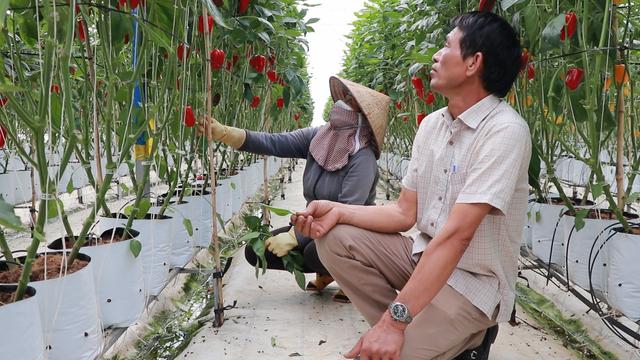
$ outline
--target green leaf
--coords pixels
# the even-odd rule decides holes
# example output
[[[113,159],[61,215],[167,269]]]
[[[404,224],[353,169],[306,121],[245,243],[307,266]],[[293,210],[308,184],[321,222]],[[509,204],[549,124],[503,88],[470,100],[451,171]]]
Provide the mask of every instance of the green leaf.
[[[424,67],[424,64],[420,63],[415,63],[417,64],[413,64],[409,69],[409,75],[412,76],[413,76],[420,70]]]
[[[633,203],[639,200],[640,198],[640,192],[635,192],[630,194],[627,200],[627,203]]]
[[[601,183],[596,183],[591,185],[591,192],[594,200],[595,200],[603,194],[603,184]]]
[[[183,225],[187,232],[190,237],[193,236],[193,227],[191,222],[190,219],[186,218],[184,218],[183,221]]]
[[[305,290],[306,290],[306,279],[303,273],[299,270],[295,269],[294,272],[294,274],[296,282],[300,288],[300,289]]]
[[[542,33],[543,40],[541,46],[541,51],[546,51],[555,48],[559,47],[561,43],[560,36],[561,30],[565,24],[565,15],[566,14],[562,13],[551,20],[546,26]]]
[[[515,5],[524,1],[525,0],[502,0],[500,4],[503,11],[505,11],[509,9],[511,7]]]
[[[69,194],[71,194],[74,190],[73,177],[70,177],[70,178],[67,184],[66,188],[66,192]]]
[[[271,345],[272,347],[276,347],[276,338],[272,336],[271,339]]]
[[[140,219],[144,218],[147,214],[149,210],[151,207],[151,203],[149,199],[145,198],[140,201],[139,208],[139,210],[137,214],[137,218]]]
[[[540,222],[541,220],[541,213],[540,211],[536,211],[535,215],[535,219],[536,223]]]
[[[259,232],[251,232],[244,235],[238,239],[238,242],[243,242],[248,241],[260,237],[261,233]]]
[[[167,35],[153,26],[148,24],[143,21],[139,21],[138,24],[142,27],[144,34],[148,36],[148,38],[155,44],[161,48],[169,49],[173,47],[171,47],[171,43],[167,37]]]
[[[575,227],[577,231],[580,231],[583,227],[584,229],[585,223],[584,218],[588,215],[589,211],[589,209],[580,209],[576,211],[575,220]]]
[[[280,216],[295,215],[295,212],[291,211],[286,209],[278,208],[268,205],[261,203],[260,204],[263,208],[267,209],[277,215]]]
[[[129,247],[131,252],[134,256],[136,258],[138,257],[142,249],[142,245],[141,242],[136,239],[132,239],[130,242],[130,246]]]
[[[259,217],[253,216],[245,216],[244,219],[245,224],[249,230],[254,231],[259,231],[261,224],[261,220]]]
[[[4,1],[0,2],[0,30],[4,29],[5,21],[4,22],[7,12],[8,7],[9,9],[9,1]]]
[[[231,30],[232,28],[227,25],[222,14],[217,7],[213,4],[211,0],[203,0],[206,5],[208,10],[212,15],[214,19],[215,25],[218,26]]]
[[[55,200],[45,200],[47,203],[47,219],[51,219],[57,217],[60,213],[60,209],[61,211],[64,207],[62,201],[58,199],[53,199]]]
[[[130,189],[129,188],[126,184],[122,183],[121,182],[118,186],[121,188],[124,193],[129,193]]]
[[[236,184],[234,182],[230,182],[230,186],[234,191],[236,188]]]
[[[24,229],[22,225],[21,221],[19,217],[15,215],[13,206],[5,202],[2,196],[0,194],[0,225],[9,228],[19,231]]]

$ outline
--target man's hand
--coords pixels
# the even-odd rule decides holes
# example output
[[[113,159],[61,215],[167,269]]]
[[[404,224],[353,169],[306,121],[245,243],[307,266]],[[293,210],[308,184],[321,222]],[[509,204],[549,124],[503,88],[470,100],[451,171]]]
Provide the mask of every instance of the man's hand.
[[[404,333],[403,329],[390,323],[391,320],[385,314],[379,322],[362,336],[358,342],[348,353],[343,356],[348,359],[354,359],[358,357],[361,360],[399,360],[402,347],[404,343]]]
[[[322,200],[317,200],[311,202],[306,209],[291,216],[291,222],[303,236],[310,237],[314,239],[318,239],[323,236],[339,223],[340,218],[338,204],[330,201]]]

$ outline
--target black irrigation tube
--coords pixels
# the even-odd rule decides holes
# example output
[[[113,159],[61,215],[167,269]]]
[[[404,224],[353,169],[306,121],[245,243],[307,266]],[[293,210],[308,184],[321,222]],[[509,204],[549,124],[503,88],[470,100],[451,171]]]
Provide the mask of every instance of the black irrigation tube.
[[[537,259],[529,260],[536,263],[541,267],[547,267],[548,271],[547,278],[554,278],[564,287],[591,310],[592,310],[599,314],[601,319],[609,329],[626,343],[635,348],[639,347],[619,333],[618,329],[630,337],[637,341],[640,341],[640,334],[634,331],[614,318],[613,316],[604,313],[598,304],[594,303],[570,285],[568,280],[566,280],[564,276],[541,260],[536,258]],[[593,296],[591,290],[589,295]]]

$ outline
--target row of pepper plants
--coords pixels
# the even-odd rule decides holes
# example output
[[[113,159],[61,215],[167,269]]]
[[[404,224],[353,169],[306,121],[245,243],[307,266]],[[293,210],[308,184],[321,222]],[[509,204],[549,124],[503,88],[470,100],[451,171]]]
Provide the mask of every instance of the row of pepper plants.
[[[636,289],[640,286],[636,279],[637,239],[631,234],[638,234],[637,217],[632,213],[639,197],[637,176],[640,165],[639,145],[640,131],[637,90],[640,68],[640,8],[635,0],[479,0],[457,1],[371,0],[357,16],[344,62],[343,75],[387,94],[394,100],[385,147],[386,152],[409,158],[416,130],[427,114],[446,105],[446,100],[429,89],[429,73],[433,55],[442,45],[449,30],[451,18],[467,11],[492,11],[502,16],[519,32],[523,49],[520,74],[506,99],[522,116],[529,125],[533,146],[529,172],[529,182],[534,200],[530,205],[528,224],[523,233],[524,240],[528,228],[533,240],[533,253],[546,263],[559,265],[566,279],[591,293],[592,304],[600,304],[603,299],[635,322],[640,316]],[[567,160],[586,169],[582,180],[568,179],[559,165]],[[615,260],[609,257],[607,243],[616,244]],[[600,311],[602,319],[611,319],[608,313]],[[610,233],[606,232],[613,227],[621,227]],[[554,261],[553,254],[563,260]]]
[[[32,241],[23,265],[21,280],[15,298],[21,300],[29,280],[31,265],[41,244],[47,241],[46,219],[57,218],[63,222],[67,237],[76,240],[69,261],[73,262],[85,241],[97,215],[110,216],[112,210],[106,200],[108,193],[115,191],[118,169],[126,165],[133,187],[134,199],[128,208],[129,222],[144,216],[150,205],[145,188],[153,171],[169,189],[161,212],[165,211],[176,189],[202,174],[210,181],[209,175],[230,176],[255,158],[197,136],[196,122],[205,116],[213,116],[223,123],[253,130],[287,131],[308,125],[313,109],[308,88],[306,32],[314,31],[299,0],[179,0],[163,1],[101,0],[91,1],[11,0],[0,3],[0,49],[4,62],[0,84],[0,147],[9,156],[17,156],[34,169],[37,185],[33,221],[29,229],[25,229],[13,212],[12,206],[0,200],[0,247],[7,261],[14,261],[2,227],[31,232]],[[62,175],[71,162],[79,162],[96,194],[95,207],[79,229],[70,226],[64,204],[55,190]],[[135,161],[140,161],[143,171],[135,173]],[[74,189],[73,176],[67,185],[69,193]],[[59,162],[52,164],[53,154],[59,156]]]
[[[542,201],[550,194],[546,182],[550,182],[573,211],[573,203],[564,192],[553,166],[560,157],[569,155],[587,164],[593,173],[585,197],[590,193],[595,199],[604,194],[608,206],[627,227],[622,211],[627,203],[638,198],[631,190],[640,162],[637,150],[640,127],[637,123],[638,110],[635,104],[639,53],[638,43],[640,12],[631,0],[595,1],[591,0],[557,1],[524,0],[427,2],[415,0],[373,0],[359,14],[352,33],[343,71],[344,75],[386,93],[394,99],[395,108],[390,120],[387,148],[400,155],[409,156],[413,137],[418,126],[428,113],[445,105],[444,99],[430,91],[428,73],[433,55],[440,47],[449,28],[449,21],[454,15],[473,10],[494,11],[507,19],[520,32],[523,49],[521,74],[507,100],[520,112],[530,125],[534,147],[530,182],[538,199]],[[626,164],[623,183],[617,197],[606,180],[603,168],[602,150],[607,150],[613,160],[618,152],[623,156],[616,161],[621,165]],[[538,175],[542,164],[547,164],[544,180]]]

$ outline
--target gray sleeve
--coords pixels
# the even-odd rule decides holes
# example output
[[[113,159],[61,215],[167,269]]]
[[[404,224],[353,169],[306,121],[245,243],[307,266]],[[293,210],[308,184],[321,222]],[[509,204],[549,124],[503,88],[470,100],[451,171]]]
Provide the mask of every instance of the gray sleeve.
[[[246,138],[244,143],[239,150],[259,154],[287,158],[306,158],[308,154],[311,141],[317,132],[319,128],[312,128],[310,127],[290,132],[273,134],[262,132],[257,132],[246,130]]]
[[[341,190],[338,198],[338,202],[347,204],[364,205],[369,197],[376,178],[378,169],[375,155],[370,147],[361,150],[352,156],[347,166],[349,166],[348,171],[343,180]]]

